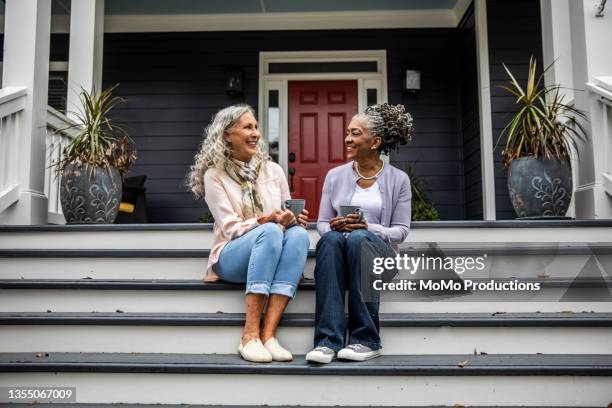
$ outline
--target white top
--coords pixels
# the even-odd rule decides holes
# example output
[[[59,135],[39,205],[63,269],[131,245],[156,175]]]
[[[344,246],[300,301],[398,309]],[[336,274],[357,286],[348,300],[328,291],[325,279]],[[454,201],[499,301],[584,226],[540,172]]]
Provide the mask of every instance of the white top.
[[[349,205],[359,206],[363,213],[368,224],[380,224],[380,221],[382,213],[382,197],[379,184],[376,181],[373,185],[367,188],[362,188],[356,185],[354,194]]]

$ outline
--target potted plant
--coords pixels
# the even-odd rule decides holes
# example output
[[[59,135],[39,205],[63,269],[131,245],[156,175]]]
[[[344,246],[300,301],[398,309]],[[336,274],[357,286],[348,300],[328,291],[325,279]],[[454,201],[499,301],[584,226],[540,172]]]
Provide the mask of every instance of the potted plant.
[[[501,132],[498,142],[502,137],[506,136],[506,145],[502,152],[503,161],[508,175],[508,192],[518,218],[564,217],[571,201],[573,188],[571,166],[571,146],[575,147],[577,139],[585,139],[586,133],[577,121],[577,117],[587,119],[583,113],[564,102],[565,97],[559,85],[547,86],[543,84],[543,77],[546,69],[536,79],[536,60],[531,56],[526,88],[521,86],[505,64],[503,65],[510,79],[509,85],[501,87],[514,96],[519,109]]]
[[[62,158],[57,164],[57,172],[61,174],[60,191],[60,199],[63,213],[68,223],[113,223],[117,215],[121,199],[122,179],[131,165],[136,159],[136,153],[131,148],[129,137],[122,128],[114,124],[109,114],[115,106],[126,101],[112,95],[116,85],[99,92],[94,88],[90,93],[83,88],[80,94],[81,110],[74,113],[75,117],[74,123],[71,127],[78,129],[77,135],[63,151]]]
[[[411,221],[434,221],[439,220],[439,215],[432,202],[425,191],[425,181],[417,177],[413,166],[407,164],[407,173],[410,179],[411,185],[412,200],[411,201]]]

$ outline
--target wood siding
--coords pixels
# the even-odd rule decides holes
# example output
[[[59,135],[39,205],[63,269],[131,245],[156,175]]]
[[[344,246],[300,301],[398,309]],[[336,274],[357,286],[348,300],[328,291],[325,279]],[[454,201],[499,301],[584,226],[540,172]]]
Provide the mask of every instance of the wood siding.
[[[258,96],[258,64],[260,51],[332,50],[343,49],[387,49],[389,102],[403,103],[414,116],[416,133],[415,142],[392,155],[392,164],[404,169],[409,162],[415,167],[418,178],[425,181],[426,187],[443,219],[464,219],[464,207],[462,142],[458,130],[459,99],[456,76],[448,67],[456,65],[456,29],[420,29],[416,30],[365,30],[288,32],[106,34],[103,77],[105,85],[120,83],[118,94],[129,99],[129,103],[117,110],[115,117],[126,124],[139,149],[139,159],[131,175],[146,174],[149,178],[147,182],[147,199],[150,220],[156,222],[194,222],[204,210],[203,204],[196,202],[183,186],[183,180],[200,142],[204,128],[217,110],[230,104],[245,102],[257,108]],[[241,66],[244,72],[245,94],[240,97],[230,97],[225,94],[224,69],[235,65]],[[416,94],[402,93],[403,71],[408,68],[421,69],[423,90]]]
[[[459,44],[458,48],[462,51],[459,58],[461,73],[459,86],[460,108],[459,118],[460,122],[460,131],[462,135],[463,147],[465,218],[471,220],[483,219],[481,162],[480,131],[478,95],[478,80],[475,23],[474,7],[471,5],[460,24],[458,38]]]
[[[543,61],[542,50],[540,2],[535,0],[488,0],[487,4],[490,68],[491,98],[493,133],[493,142],[495,146],[501,132],[513,114],[517,111],[513,97],[498,87],[507,83],[507,76],[501,63],[506,63],[519,82],[524,83],[527,77],[529,60],[531,55],[535,56],[540,67]],[[516,215],[510,202],[507,185],[507,178],[501,158],[501,152],[505,145],[500,141],[494,153],[495,165],[496,219],[515,219]]]

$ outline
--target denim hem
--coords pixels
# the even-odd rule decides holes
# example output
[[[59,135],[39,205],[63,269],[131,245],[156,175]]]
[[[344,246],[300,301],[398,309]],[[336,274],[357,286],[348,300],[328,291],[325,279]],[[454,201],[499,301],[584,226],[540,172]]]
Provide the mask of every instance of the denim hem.
[[[246,283],[245,292],[247,294],[251,293],[258,294],[269,295],[270,291],[270,285],[268,282],[254,281],[252,282],[248,282]]]
[[[373,342],[355,341],[351,341],[349,338],[349,343],[347,344],[360,344],[364,346],[366,346],[373,350],[377,350],[382,349],[382,344],[379,342]]]
[[[336,353],[344,347],[345,346],[338,346],[332,345],[332,343],[326,340],[322,340],[315,345],[315,349],[317,347],[327,347],[331,349]]]
[[[291,300],[295,297],[297,286],[293,284],[286,282],[273,282],[270,288],[270,293],[273,294],[283,295],[289,297]]]

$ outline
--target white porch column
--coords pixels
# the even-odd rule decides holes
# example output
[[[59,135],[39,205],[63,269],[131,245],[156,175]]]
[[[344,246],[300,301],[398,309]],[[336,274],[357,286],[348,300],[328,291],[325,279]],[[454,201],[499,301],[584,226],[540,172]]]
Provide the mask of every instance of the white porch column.
[[[478,87],[480,131],[481,170],[482,186],[483,216],[484,220],[496,220],[494,158],[491,100],[490,83],[490,73],[489,62],[487,17],[486,0],[475,0],[474,4],[475,8],[475,20],[478,78]]]
[[[78,111],[80,106],[79,96],[82,87],[89,92],[94,88],[100,92],[102,80],[103,40],[104,30],[104,0],[72,0],[71,5],[69,57],[68,78],[68,94],[67,103],[68,117],[74,118],[73,111]]]
[[[27,88],[26,104],[17,124],[20,136],[18,151],[19,159],[18,178],[20,187],[19,200],[0,215],[0,224],[47,224],[47,199],[44,194],[46,117],[47,111],[50,33],[51,7],[51,0],[5,0],[3,87],[15,86]]]
[[[595,121],[602,116],[591,92],[586,89],[586,82],[593,82],[596,77],[612,76],[612,54],[610,50],[610,40],[612,36],[612,10],[609,3],[605,11],[605,17],[595,17],[595,5],[599,3],[592,0],[575,0],[570,2],[571,40],[573,72],[573,79],[576,90],[575,95],[575,106],[585,112],[592,122],[584,124],[590,135],[588,142],[579,144],[579,173],[578,186],[575,193],[576,207],[576,217],[581,218],[612,218],[612,197],[606,194],[603,182],[603,175],[607,167],[607,161],[612,160],[608,155],[606,148],[611,142],[604,139],[605,133],[600,131],[601,127]]]
[[[572,53],[569,0],[541,0],[541,14],[542,36],[543,62],[537,61],[543,69],[548,67],[545,77],[545,85],[550,86],[559,85],[563,88],[562,92],[566,95],[564,102],[568,104],[574,102],[574,85]],[[572,200],[567,212],[567,216],[576,217],[575,202],[575,192],[579,178],[579,165],[576,151],[572,147],[572,156],[571,161],[573,185]]]

